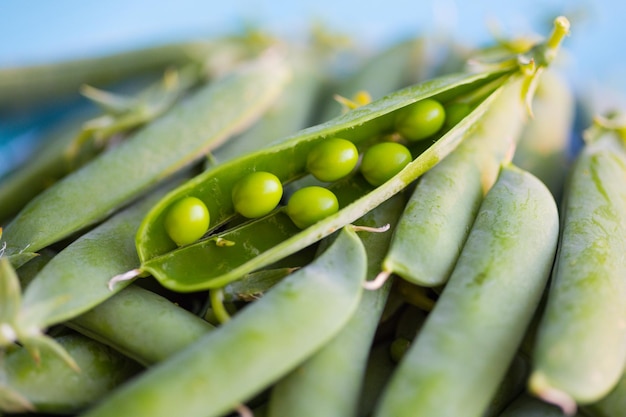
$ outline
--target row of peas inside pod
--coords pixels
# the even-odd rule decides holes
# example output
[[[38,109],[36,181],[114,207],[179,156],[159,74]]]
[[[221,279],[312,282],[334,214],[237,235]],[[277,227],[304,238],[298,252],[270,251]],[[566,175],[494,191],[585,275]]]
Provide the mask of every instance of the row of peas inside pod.
[[[0,405],[7,414],[29,411],[87,415],[225,415],[468,416],[528,415],[532,413],[616,415],[620,394],[607,395],[608,389],[620,387],[613,375],[593,396],[572,393],[542,366],[530,378],[533,397],[524,394],[529,364],[540,363],[542,354],[530,350],[529,320],[538,310],[556,246],[557,222],[554,198],[535,177],[509,163],[527,143],[520,132],[543,116],[535,106],[535,119],[527,120],[525,107],[569,27],[562,17],[548,40],[511,53],[477,71],[436,77],[363,104],[334,119],[297,132],[205,170],[180,172],[180,176],[74,238],[66,225],[52,237],[40,226],[27,227],[33,207],[17,215],[19,226],[6,227],[2,274]],[[439,279],[399,267],[403,252],[424,255],[443,270]],[[334,196],[332,211],[321,213],[311,195],[291,210],[299,191],[313,189]],[[237,83],[247,78],[235,78],[191,104],[209,104],[238,94]],[[86,185],[125,154],[119,151],[77,174]],[[146,139],[187,113],[174,106],[168,122],[148,122]],[[106,213],[143,189],[108,183],[110,189],[126,189],[105,209]],[[434,223],[430,233],[407,233],[435,218],[435,211],[449,222]],[[75,384],[52,383],[61,368],[74,377]],[[76,187],[70,178],[48,196]],[[174,160],[151,171],[152,177],[178,164]],[[406,220],[419,211],[431,214],[420,222]],[[29,246],[32,229],[46,237]],[[40,255],[26,262],[24,250],[30,247]],[[446,230],[443,246],[436,244],[443,225]],[[258,86],[263,70],[247,80]],[[427,237],[425,245],[402,235]],[[620,368],[613,354],[606,367]],[[346,163],[331,162],[347,151]],[[389,269],[386,279],[377,281],[381,269]],[[236,98],[232,109],[246,113]],[[104,354],[106,366],[92,367]],[[443,204],[447,189],[458,190]],[[427,265],[424,259],[413,259],[414,265]],[[81,228],[95,217],[77,221]],[[89,381],[93,390],[80,393]],[[230,121],[239,127],[236,111]]]
[[[370,145],[365,149],[359,166],[359,152],[355,144],[349,140],[336,137],[325,139],[312,148],[306,158],[306,171],[319,181],[325,183],[339,181],[354,172],[358,164],[361,173],[367,182],[373,186],[380,186],[399,172],[413,160],[410,149],[399,141],[414,142],[432,137],[441,130],[446,120],[446,112],[442,104],[432,99],[425,99],[409,106],[399,113],[393,126],[399,136]],[[283,196],[283,185],[277,176],[268,171],[256,171],[248,174],[236,182],[232,190],[232,203],[236,212],[248,219],[263,217],[272,212],[279,204]],[[185,197],[172,205],[165,218],[165,228],[171,239],[179,246],[190,244],[201,238],[209,230],[210,214],[205,204],[197,197]],[[286,206],[287,215],[299,228],[303,229],[338,211],[339,207],[337,197],[327,188],[317,185],[310,185],[297,190],[290,196]],[[470,112],[466,105],[467,114],[455,114],[459,121]]]

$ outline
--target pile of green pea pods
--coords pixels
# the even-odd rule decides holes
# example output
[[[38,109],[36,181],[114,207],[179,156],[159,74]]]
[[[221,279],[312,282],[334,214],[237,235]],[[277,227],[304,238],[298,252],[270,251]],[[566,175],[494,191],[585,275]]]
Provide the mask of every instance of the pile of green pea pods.
[[[25,164],[0,180],[0,415],[144,416],[399,417],[626,416],[626,263],[626,158],[624,124],[619,113],[595,117],[578,148],[572,148],[575,97],[558,66],[558,51],[570,29],[566,18],[558,17],[552,33],[540,42],[519,41],[465,50],[420,36],[363,57],[348,47],[317,43],[298,45],[256,34],[162,49],[161,58],[120,65],[150,55],[153,51],[0,72],[0,98],[25,87],[28,74],[49,74],[54,86],[29,90],[19,104],[26,107],[80,87],[69,81],[96,84],[103,79],[102,69],[120,66],[119,81],[150,69],[165,72],[136,89],[81,87],[94,106],[67,117]],[[337,76],[338,61],[356,62],[347,75]],[[79,74],[62,83],[57,78],[73,68]]]

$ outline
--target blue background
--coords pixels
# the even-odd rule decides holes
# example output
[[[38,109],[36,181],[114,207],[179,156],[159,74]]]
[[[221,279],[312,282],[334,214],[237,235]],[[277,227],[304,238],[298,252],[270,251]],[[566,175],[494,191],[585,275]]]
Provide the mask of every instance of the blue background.
[[[429,1],[389,0],[380,1],[332,0],[302,1],[224,0],[219,2],[195,0],[160,1],[138,0],[108,0],[102,1],[68,0],[33,1],[29,0],[0,0],[0,67],[32,64],[106,53],[172,41],[231,33],[251,23],[278,35],[297,36],[307,33],[313,21],[319,21],[332,30],[348,34],[358,42],[376,49],[403,37],[436,31],[472,45],[490,41],[492,36],[487,22],[496,21],[506,35],[547,34],[554,18],[562,13],[572,21],[572,34],[564,43],[563,58],[567,74],[580,98],[597,112],[612,104],[622,105],[622,95],[626,95],[626,24],[626,2],[606,0],[567,1],[563,0],[514,2],[480,0],[476,1],[433,0]],[[11,142],[12,138],[25,136],[35,121],[10,121],[0,115],[0,144]],[[8,160],[17,161],[20,155],[8,157],[8,150],[0,148],[5,157],[0,156],[0,176],[8,166]]]

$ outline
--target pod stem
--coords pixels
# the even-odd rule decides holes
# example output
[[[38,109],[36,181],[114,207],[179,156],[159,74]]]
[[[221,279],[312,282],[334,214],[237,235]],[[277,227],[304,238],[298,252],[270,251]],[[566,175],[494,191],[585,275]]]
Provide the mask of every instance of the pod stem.
[[[210,301],[212,310],[220,324],[223,324],[229,321],[231,317],[226,308],[224,304],[224,294],[223,287],[212,289],[209,292]]]
[[[387,281],[391,275],[391,271],[381,271],[374,279],[366,281],[362,284],[364,289],[369,290],[377,290],[381,288]]]
[[[110,279],[108,283],[108,287],[110,291],[113,291],[115,284],[122,282],[129,281],[135,278],[141,274],[143,270],[139,269],[134,269],[121,274],[117,275]]]
[[[235,407],[235,411],[239,414],[240,417],[254,417],[254,415],[251,409],[245,405],[244,404],[240,404]]]

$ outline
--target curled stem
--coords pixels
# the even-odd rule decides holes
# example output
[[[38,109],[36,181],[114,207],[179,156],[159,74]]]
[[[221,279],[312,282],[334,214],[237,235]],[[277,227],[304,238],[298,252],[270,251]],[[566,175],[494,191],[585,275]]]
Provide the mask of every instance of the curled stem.
[[[381,288],[387,281],[391,275],[391,271],[381,271],[373,280],[365,281],[363,284],[363,288],[367,290],[377,290]]]
[[[140,275],[142,271],[139,269],[134,269],[121,274],[117,275],[110,279],[108,283],[108,287],[110,291],[113,291],[113,289],[116,283],[122,282],[129,281],[135,278]]]
[[[390,224],[386,224],[386,225],[379,227],[373,227],[357,225],[351,225],[352,229],[356,232],[360,232],[362,231],[376,233],[382,233],[387,231],[391,228]]]
[[[224,293],[223,288],[219,288],[211,289],[209,293],[210,300],[212,309],[218,321],[223,324],[229,321],[231,317],[229,313],[228,313],[224,304]]]

